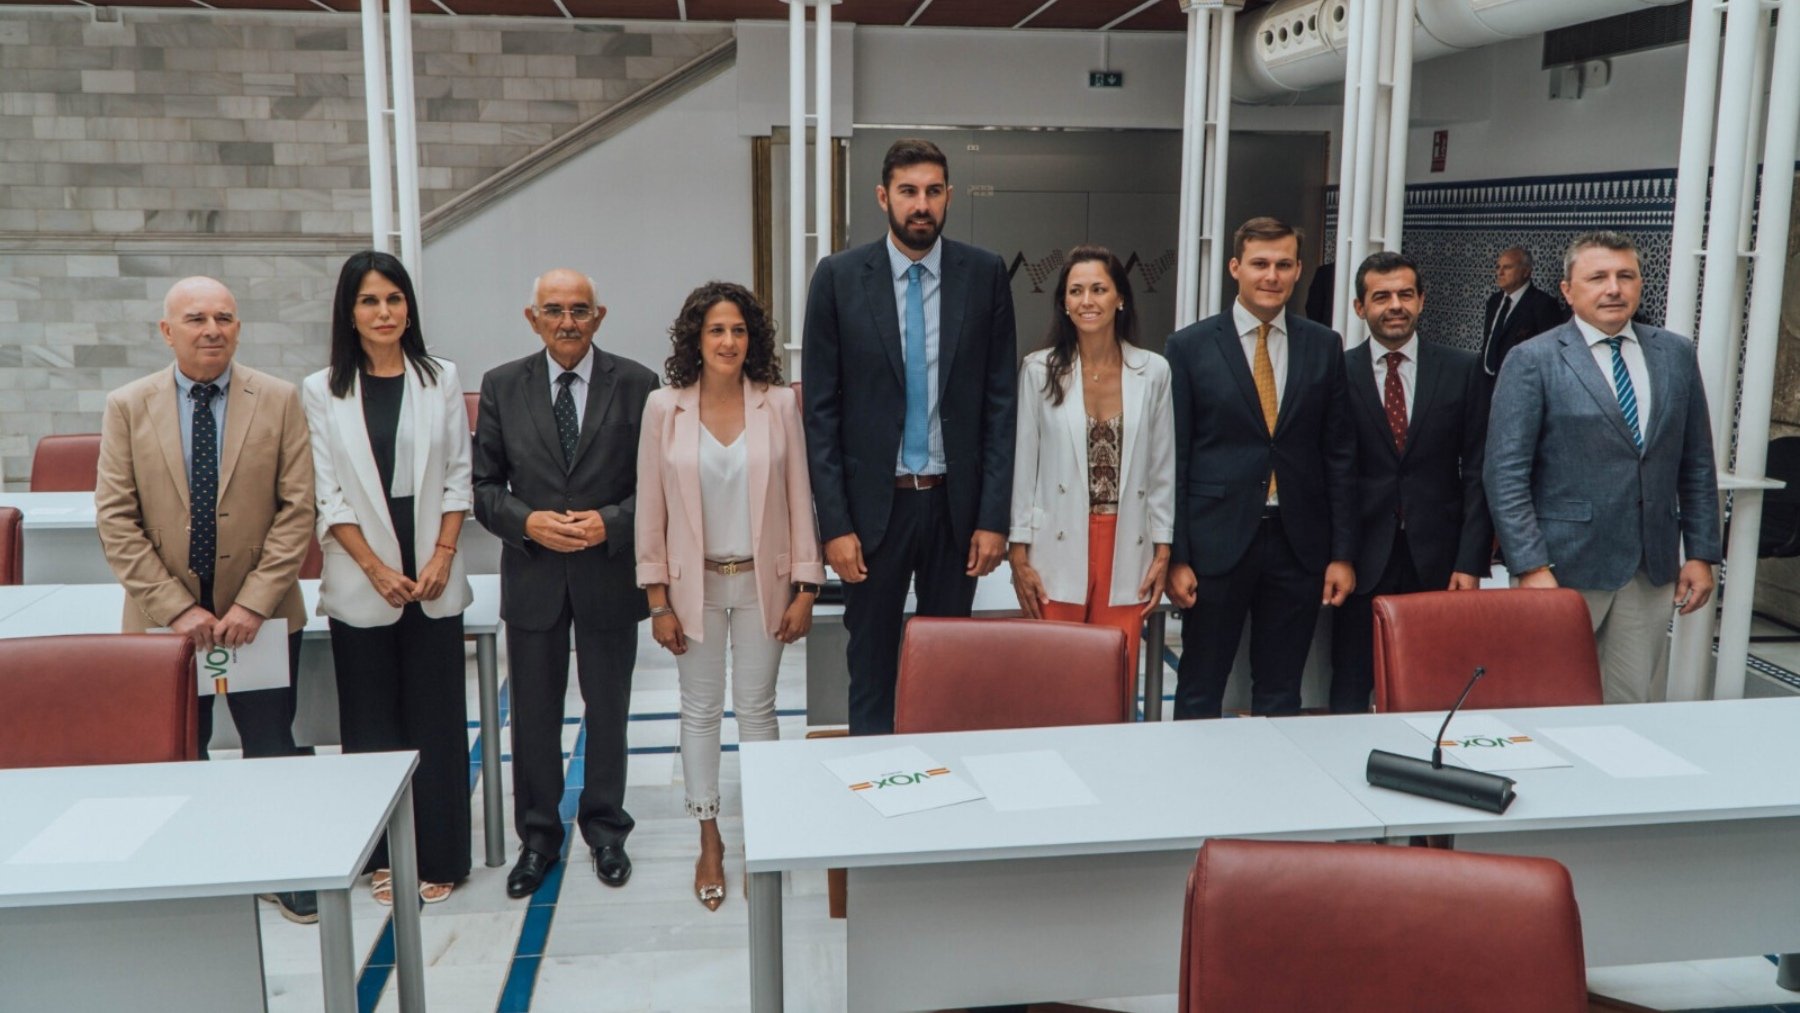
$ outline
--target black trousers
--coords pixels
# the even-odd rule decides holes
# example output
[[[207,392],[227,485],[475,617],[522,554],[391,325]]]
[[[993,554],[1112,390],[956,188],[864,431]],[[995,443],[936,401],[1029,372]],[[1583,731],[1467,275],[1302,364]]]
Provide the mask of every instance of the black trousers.
[[[1183,649],[1178,668],[1174,715],[1177,720],[1221,717],[1223,699],[1246,619],[1250,622],[1251,706],[1253,715],[1293,715],[1300,711],[1302,675],[1317,619],[1323,589],[1323,573],[1304,566],[1294,553],[1278,516],[1264,518],[1244,555],[1230,572],[1220,576],[1200,578],[1196,605],[1183,613]]]
[[[471,869],[471,826],[463,622],[460,615],[434,619],[425,615],[418,603],[408,603],[396,624],[362,629],[332,618],[330,624],[343,748],[346,753],[417,750],[420,758],[412,779],[419,876],[427,882],[452,883],[465,879]],[[389,867],[385,835],[368,863],[371,869]]]
[[[292,683],[298,669],[303,631],[295,630],[288,634],[289,681],[288,687],[226,694],[226,701],[242,745],[242,755],[246,758],[292,756],[308,752],[297,747],[293,735],[293,724],[296,712],[296,698]],[[213,729],[215,697],[202,695],[198,698],[197,725],[199,759],[209,759],[208,748]],[[202,583],[200,605],[210,612],[214,611],[210,585]]]
[[[586,737],[576,826],[590,847],[623,843],[635,823],[624,807],[629,703],[637,645],[637,625],[601,627],[575,622],[566,595],[559,614],[548,630],[527,630],[509,625],[507,632],[515,829],[524,846],[554,857],[561,849],[564,833],[558,810],[564,790],[561,742],[569,663],[569,637],[573,627],[578,678],[584,703]]]
[[[1333,713],[1366,713],[1370,708],[1373,683],[1373,632],[1372,603],[1375,596],[1409,593],[1424,589],[1418,576],[1411,555],[1406,533],[1404,529],[1396,531],[1389,558],[1382,574],[1367,594],[1350,594],[1333,617],[1332,657],[1333,671],[1329,706]]]
[[[872,554],[865,551],[866,581],[846,585],[844,621],[848,635],[849,701],[850,734],[855,735],[892,734],[894,703],[906,594],[916,584],[917,616],[967,617],[972,609],[976,580],[966,575],[968,546],[957,544],[950,521],[945,486],[923,490],[897,489],[886,533]]]

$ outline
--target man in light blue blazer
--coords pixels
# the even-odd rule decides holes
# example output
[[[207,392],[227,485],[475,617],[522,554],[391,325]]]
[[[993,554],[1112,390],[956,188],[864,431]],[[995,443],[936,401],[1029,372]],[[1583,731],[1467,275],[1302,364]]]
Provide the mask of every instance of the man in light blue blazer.
[[[1632,240],[1615,232],[1593,232],[1576,237],[1565,254],[1562,293],[1574,311],[1574,319],[1518,346],[1505,360],[1493,398],[1484,474],[1491,515],[1509,567],[1523,587],[1569,586],[1582,592],[1593,617],[1607,702],[1640,702],[1661,699],[1665,691],[1671,609],[1687,614],[1706,606],[1715,584],[1712,567],[1722,558],[1718,496],[1708,408],[1690,339],[1633,321],[1643,288],[1639,258]]]

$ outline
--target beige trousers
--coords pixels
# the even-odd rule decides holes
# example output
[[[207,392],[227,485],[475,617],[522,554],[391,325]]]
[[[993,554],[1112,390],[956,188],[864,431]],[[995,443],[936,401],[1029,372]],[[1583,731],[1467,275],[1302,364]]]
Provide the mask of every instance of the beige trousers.
[[[1659,702],[1666,698],[1670,638],[1669,629],[1674,612],[1673,584],[1652,585],[1640,569],[1629,583],[1615,591],[1580,590],[1588,606],[1596,638],[1605,703]]]

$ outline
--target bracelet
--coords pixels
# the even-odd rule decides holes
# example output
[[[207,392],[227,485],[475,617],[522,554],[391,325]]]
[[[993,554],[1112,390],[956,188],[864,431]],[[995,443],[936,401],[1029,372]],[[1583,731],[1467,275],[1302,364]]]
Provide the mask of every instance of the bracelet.
[[[458,548],[455,544],[441,543],[435,543],[435,547],[441,550],[445,550],[453,554],[457,553]]]
[[[652,618],[667,615],[671,615],[675,613],[671,606],[659,606],[649,608],[649,614]]]
[[[794,582],[793,587],[796,593],[817,595],[820,591],[820,585],[815,583],[805,582]]]

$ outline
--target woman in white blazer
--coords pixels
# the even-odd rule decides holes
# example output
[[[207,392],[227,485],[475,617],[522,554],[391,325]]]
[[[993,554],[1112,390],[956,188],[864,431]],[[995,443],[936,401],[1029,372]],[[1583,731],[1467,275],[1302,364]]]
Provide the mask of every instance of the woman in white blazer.
[[[330,366],[305,378],[302,389],[314,456],[318,535],[324,555],[317,612],[330,618],[343,748],[348,752],[414,749],[421,755],[413,780],[420,894],[428,904],[443,901],[471,869],[463,615],[472,593],[457,552],[460,529],[472,505],[470,438],[459,375],[454,364],[427,355],[412,282],[400,261],[387,253],[366,251],[350,257],[341,270],[333,309]],[[390,904],[392,895],[384,842],[370,861],[376,899]]]
[[[733,702],[740,741],[777,739],[776,675],[784,645],[805,636],[823,573],[798,402],[793,390],[783,385],[773,326],[754,294],[734,283],[710,282],[691,293],[670,330],[673,349],[664,366],[668,386],[652,392],[645,406],[640,439],[635,525],[638,582],[647,590],[654,640],[677,657],[681,704],[680,749],[688,814],[700,821],[701,853],[696,865],[695,892],[700,903],[715,911],[725,897],[723,841],[718,828],[720,735],[729,645]]]
[[[1048,347],[1027,356],[1020,371],[1009,560],[1020,606],[1029,617],[1109,625],[1125,632],[1130,657],[1136,659],[1143,618],[1163,596],[1174,518],[1174,439],[1169,366],[1163,358],[1130,343],[1135,331],[1134,299],[1125,266],[1105,247],[1085,245],[1072,249],[1059,277]]]

